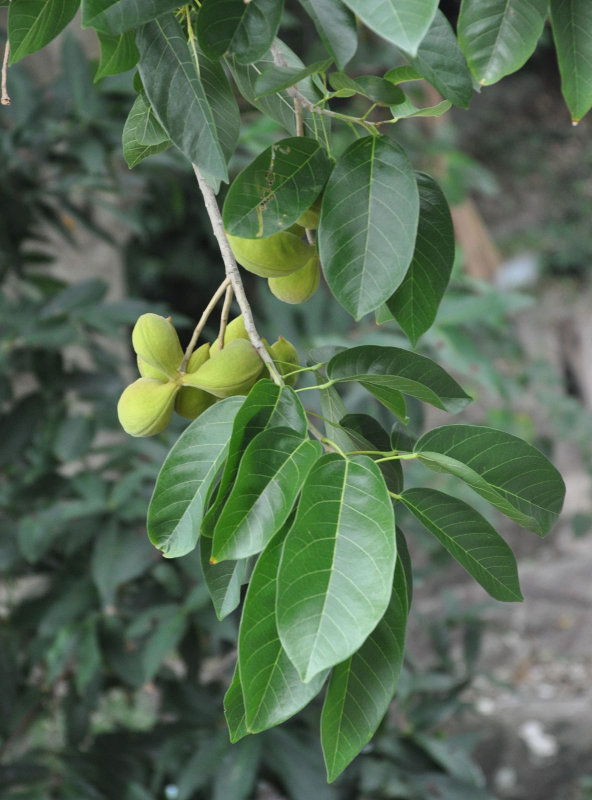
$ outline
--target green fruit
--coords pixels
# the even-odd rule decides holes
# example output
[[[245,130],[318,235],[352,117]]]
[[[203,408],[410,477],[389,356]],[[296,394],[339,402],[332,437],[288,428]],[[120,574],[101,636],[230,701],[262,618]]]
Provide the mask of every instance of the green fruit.
[[[318,197],[309,209],[306,210],[299,218],[296,224],[310,230],[316,230],[318,227],[320,217],[321,201],[321,197]]]
[[[117,410],[119,420],[125,432],[136,437],[149,436],[161,432],[169,423],[172,415],[176,395],[180,387],[178,383],[170,381],[165,383],[151,378],[143,378],[137,380],[126,388],[119,399]]]
[[[239,338],[248,340],[249,337],[245,327],[242,315],[240,315],[228,323],[225,331],[224,340],[225,348],[229,342]],[[218,339],[216,339],[211,346],[210,356],[212,356],[219,351]]]
[[[145,364],[156,369],[170,378],[175,379],[178,375],[178,369],[183,357],[183,352],[176,332],[170,319],[152,313],[148,313],[141,316],[137,321],[132,333],[132,343],[135,351]]]
[[[315,253],[308,261],[303,268],[292,273],[288,277],[272,278],[268,279],[268,283],[270,290],[276,297],[284,302],[292,304],[297,304],[302,303],[309,299],[316,291],[319,285],[320,279],[320,264],[318,255]]]
[[[232,341],[208,360],[195,373],[188,373],[183,376],[183,385],[201,389],[219,398],[248,393],[263,370],[263,364],[256,351],[249,341],[239,338]]]
[[[137,356],[137,365],[141,377],[150,378],[163,382],[167,382],[169,378],[165,373],[147,363],[139,356]]]
[[[178,415],[190,419],[195,419],[204,411],[216,401],[216,397],[200,389],[183,386],[180,390],[176,397],[174,409]]]
[[[188,373],[195,372],[201,365],[207,361],[210,356],[210,343],[205,343],[192,353],[188,361],[187,366],[185,371]]]
[[[260,239],[246,239],[227,234],[228,240],[238,263],[246,269],[261,277],[282,277],[302,268],[311,257],[312,246],[297,236],[287,231],[282,231],[269,237]]]
[[[291,375],[288,374],[300,367],[297,351],[293,344],[284,338],[280,336],[277,341],[268,348],[276,366],[282,377],[290,375],[285,380],[288,385],[294,385],[297,379],[297,374]]]

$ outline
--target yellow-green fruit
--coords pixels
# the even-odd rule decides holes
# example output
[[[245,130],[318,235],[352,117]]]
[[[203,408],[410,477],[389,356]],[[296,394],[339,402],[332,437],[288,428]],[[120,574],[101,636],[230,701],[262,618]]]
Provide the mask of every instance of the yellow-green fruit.
[[[201,389],[220,398],[247,393],[254,384],[261,373],[263,368],[263,364],[256,351],[249,341],[240,338],[232,341],[202,365],[196,372],[186,374],[183,378],[183,384]]]
[[[319,285],[320,279],[320,264],[318,255],[315,253],[308,261],[303,268],[292,273],[288,276],[279,278],[269,278],[268,284],[271,291],[276,297],[284,302],[292,304],[297,304],[302,303],[309,299],[316,291]]]
[[[146,362],[139,356],[137,356],[137,365],[141,377],[152,378],[166,383],[170,378],[160,370],[152,366]]]
[[[192,353],[188,361],[186,371],[187,373],[194,372],[204,363],[207,361],[210,356],[210,344],[206,342]]]
[[[225,331],[224,342],[225,346],[231,341],[239,338],[242,339],[249,339],[249,337],[245,327],[242,315],[240,315],[228,323]],[[212,356],[219,351],[219,347],[218,338],[212,343],[210,354]]]
[[[283,377],[300,367],[297,350],[291,342],[280,336],[277,341],[269,347],[269,351],[279,372]],[[285,380],[288,385],[294,385],[297,379],[297,374],[289,375]]]
[[[175,410],[179,415],[190,419],[194,419],[198,416],[216,401],[216,397],[200,389],[183,386],[176,397],[175,404]]]
[[[238,263],[249,271],[259,276],[268,278],[285,276],[303,267],[310,258],[313,247],[293,233],[282,231],[269,237],[261,239],[248,239],[227,235],[231,247]]]
[[[132,333],[132,344],[137,355],[148,365],[158,370],[173,379],[177,376],[177,372],[183,356],[178,336],[170,320],[166,318],[153,313],[142,314],[137,321]]]
[[[119,420],[126,433],[138,437],[153,435],[163,430],[169,423],[173,412],[175,397],[180,387],[177,383],[170,381],[165,383],[151,378],[140,378],[125,389],[119,400],[117,410]]]
[[[321,196],[312,204],[313,205],[301,215],[296,224],[308,229],[317,230],[320,218]]]

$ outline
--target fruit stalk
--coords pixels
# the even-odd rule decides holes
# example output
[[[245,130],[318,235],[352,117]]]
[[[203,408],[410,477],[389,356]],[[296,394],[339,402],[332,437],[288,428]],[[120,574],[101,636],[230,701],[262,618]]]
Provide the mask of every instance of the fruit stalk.
[[[239,270],[226,236],[221,215],[214,192],[205,180],[197,166],[192,164],[194,171],[215,236],[218,242],[225,269],[226,274],[231,284],[244,321],[246,331],[253,346],[268,369],[271,376],[276,384],[283,385],[283,381],[256,328],[249,302],[246,296]]]
[[[180,372],[185,372],[187,364],[202,331],[213,309],[224,292],[227,291],[230,285],[230,278],[227,276],[212,297],[201,316],[194,330],[190,341],[186,349],[181,363],[179,369]]]
[[[220,322],[218,338],[220,350],[223,349],[225,342],[225,336],[228,320],[230,308],[233,296],[233,289],[231,284],[227,288],[220,320]]]

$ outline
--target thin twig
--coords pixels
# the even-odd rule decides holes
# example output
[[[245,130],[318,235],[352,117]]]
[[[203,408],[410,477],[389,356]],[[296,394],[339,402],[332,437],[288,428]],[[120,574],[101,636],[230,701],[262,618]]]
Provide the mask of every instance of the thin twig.
[[[7,91],[7,71],[10,52],[10,44],[7,39],[5,46],[1,75],[1,99],[0,101],[2,105],[10,105],[11,101]]]
[[[226,273],[231,283],[237,302],[242,313],[246,331],[251,343],[268,369],[273,380],[279,385],[283,385],[283,380],[257,331],[250,305],[247,299],[239,270],[225,233],[222,218],[214,192],[205,180],[197,166],[192,164],[194,171],[215,236],[218,242]]]
[[[230,285],[230,280],[227,276],[212,297],[201,316],[194,330],[190,341],[187,347],[180,366],[180,372],[185,372],[187,364],[202,331],[212,311],[222,295],[227,291]]]
[[[294,108],[296,123],[296,134],[299,138],[304,135],[304,131],[302,113],[302,102],[300,98],[296,97],[294,99]]]
[[[233,287],[229,284],[227,288],[222,311],[220,319],[220,323],[218,339],[219,348],[220,352],[224,348],[225,340],[225,334],[228,321],[229,313],[233,295]]]

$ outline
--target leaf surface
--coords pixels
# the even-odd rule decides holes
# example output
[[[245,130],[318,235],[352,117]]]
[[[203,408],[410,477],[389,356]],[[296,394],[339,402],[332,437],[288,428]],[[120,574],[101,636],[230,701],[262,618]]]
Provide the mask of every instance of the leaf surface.
[[[138,62],[139,54],[135,42],[135,34],[130,31],[117,35],[106,34],[99,31],[97,35],[101,46],[101,55],[100,62],[94,77],[95,82],[108,75],[115,75],[129,70]]]
[[[175,9],[179,6],[178,0],[82,0],[82,27],[91,27],[112,34],[118,34],[152,21],[158,16]]]
[[[438,0],[344,0],[345,4],[351,8],[369,28],[379,35],[406,51],[415,54],[420,43],[428,29],[438,6]]]
[[[338,69],[342,70],[355,53],[358,45],[357,30],[355,16],[340,0],[298,0],[312,20],[323,43],[337,65]]]
[[[565,493],[565,485],[559,472],[540,451],[517,437],[505,432],[486,427],[469,425],[451,425],[440,427],[426,433],[416,442],[415,449],[421,462],[435,471],[450,473],[460,478],[495,507],[519,524],[541,536],[546,535],[554,524],[561,510]]]
[[[150,155],[159,153],[170,147],[171,143],[163,129],[155,118],[151,107],[143,94],[139,94],[136,98],[125,123],[122,136],[123,154],[127,164],[130,169],[137,165],[142,160]],[[152,141],[152,143],[146,143],[145,139],[156,140],[160,134],[160,141]]]
[[[234,561],[229,560],[214,564],[210,563],[212,546],[211,539],[202,536],[199,541],[201,566],[204,579],[218,619],[222,620],[239,606],[241,599],[241,590],[249,562],[245,559]]]
[[[251,0],[247,3],[242,0],[204,0],[199,11],[197,22],[198,39],[201,47],[210,59],[219,59],[226,54],[231,53],[235,55],[239,63],[247,64],[259,60],[267,53],[272,44],[278,29],[283,9],[283,0]]]
[[[592,4],[583,0],[551,0],[551,23],[561,77],[562,92],[574,123],[579,122],[592,106]]]
[[[304,484],[295,520],[286,538],[278,575],[277,620],[281,642],[304,682],[348,657],[357,650],[383,616],[390,598],[396,555],[394,517],[389,495],[378,467],[366,455],[346,459],[337,454],[327,454],[317,461]]]
[[[8,39],[10,43],[10,64],[14,64],[25,56],[38,51],[55,38],[66,26],[74,16],[80,5],[80,0],[14,0],[9,4],[8,17]]]
[[[353,143],[338,160],[328,181],[323,197],[318,235],[319,252],[325,276],[331,290],[340,303],[357,319],[375,309],[389,297],[402,281],[412,259],[419,213],[418,189],[411,165],[404,151],[393,141],[385,137],[368,136]]]

